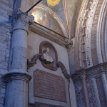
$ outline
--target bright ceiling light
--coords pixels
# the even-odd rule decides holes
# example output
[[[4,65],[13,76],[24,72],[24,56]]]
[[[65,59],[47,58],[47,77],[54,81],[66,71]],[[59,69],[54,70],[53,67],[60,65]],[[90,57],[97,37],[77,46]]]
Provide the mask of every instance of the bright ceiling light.
[[[48,5],[53,6],[55,6],[59,4],[60,0],[47,0]]]

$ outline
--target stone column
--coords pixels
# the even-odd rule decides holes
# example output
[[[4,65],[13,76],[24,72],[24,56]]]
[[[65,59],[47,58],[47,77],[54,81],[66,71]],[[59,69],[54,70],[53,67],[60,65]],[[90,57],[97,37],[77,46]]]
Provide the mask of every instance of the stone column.
[[[106,100],[107,102],[107,78],[105,72],[103,72],[102,75],[102,80],[104,89]]]
[[[97,107],[101,107],[101,105],[99,97],[98,90],[96,82],[96,79],[93,77],[91,78],[92,84],[93,87],[92,87],[94,91],[95,97],[96,102],[95,102]]]
[[[28,28],[30,19],[27,15],[20,12],[16,15],[13,27],[12,41],[10,42],[12,42],[11,47],[11,59],[9,73],[4,76],[4,79],[6,82],[7,83],[6,92],[5,107],[28,107],[28,82],[31,78],[27,73],[27,55],[26,57],[27,51],[27,42]]]

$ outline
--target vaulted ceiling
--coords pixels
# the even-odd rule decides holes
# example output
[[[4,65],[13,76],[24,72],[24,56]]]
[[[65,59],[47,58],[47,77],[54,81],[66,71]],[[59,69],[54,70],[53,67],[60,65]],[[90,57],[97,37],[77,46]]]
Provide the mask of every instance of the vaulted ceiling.
[[[71,32],[71,25],[74,13],[75,5],[77,1],[78,0],[61,0],[59,4],[54,7],[50,6],[51,5],[48,5],[46,0],[42,0],[44,1],[42,2],[34,8],[33,13],[35,14],[36,20],[38,23],[42,24],[47,27],[51,28],[51,29],[56,31],[57,32],[61,34],[63,33],[65,36],[69,37]],[[37,21],[36,12],[38,14],[40,12],[39,16],[40,15],[45,15],[46,18],[44,18],[44,16],[41,16],[41,19],[39,19],[43,21],[40,22]],[[39,0],[34,0],[33,3],[37,2]],[[46,15],[45,12],[42,11],[46,11]],[[36,13],[34,13],[35,11]],[[52,22],[53,20],[53,24]],[[42,19],[43,17],[43,20]]]
[[[47,0],[44,0],[36,6],[33,10],[33,12],[32,10],[33,14],[35,14],[36,19],[35,19],[36,21],[38,16],[39,16],[40,20],[38,18],[39,22],[38,23],[42,24],[42,25],[47,27],[57,32],[66,36],[66,37],[70,37],[72,36],[74,32],[72,34],[72,30],[73,32],[76,24],[76,22],[75,24],[76,19],[75,17],[77,16],[77,12],[74,12],[77,10],[78,12],[78,8],[80,4],[77,2],[83,1],[81,0],[60,0],[60,3],[57,5],[53,7],[47,4]],[[25,11],[38,1],[39,0],[22,0],[22,4],[21,8],[24,12]],[[45,16],[46,18],[43,17]],[[41,20],[43,21],[40,21]]]

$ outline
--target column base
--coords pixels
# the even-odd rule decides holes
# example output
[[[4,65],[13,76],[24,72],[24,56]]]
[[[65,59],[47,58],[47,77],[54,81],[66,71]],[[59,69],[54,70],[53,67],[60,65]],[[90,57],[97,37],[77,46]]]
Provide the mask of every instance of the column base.
[[[3,107],[28,107],[28,83],[31,78],[31,76],[30,76],[26,73],[20,73],[13,72],[9,73],[3,76],[3,78],[6,84],[6,88],[5,101],[5,106]]]

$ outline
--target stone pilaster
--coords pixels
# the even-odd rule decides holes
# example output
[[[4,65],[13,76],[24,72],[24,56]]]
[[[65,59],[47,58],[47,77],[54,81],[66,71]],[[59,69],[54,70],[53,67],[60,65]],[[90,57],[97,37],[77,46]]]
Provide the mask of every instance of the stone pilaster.
[[[101,103],[100,102],[98,90],[96,82],[96,79],[95,78],[91,78],[91,80],[94,92],[96,101],[97,107],[101,107]]]
[[[106,100],[107,102],[107,78],[105,72],[103,72],[101,76],[103,84],[105,94]]]
[[[85,102],[86,107],[89,107],[89,99],[88,94],[87,87],[86,83],[87,85],[86,80],[86,75],[85,70],[84,72],[81,76],[82,83],[83,87],[84,94]]]
[[[27,73],[27,55],[26,57],[27,50],[26,52],[27,48],[27,42],[28,30],[29,22],[30,22],[32,18],[29,17],[25,14],[20,12],[18,13],[17,13],[15,17],[12,18],[14,18],[13,29],[12,36],[11,53],[11,60],[9,69],[9,73],[5,75],[4,74],[4,79],[7,84],[6,85],[6,92],[5,107],[28,107],[28,81],[30,80],[30,76]]]

